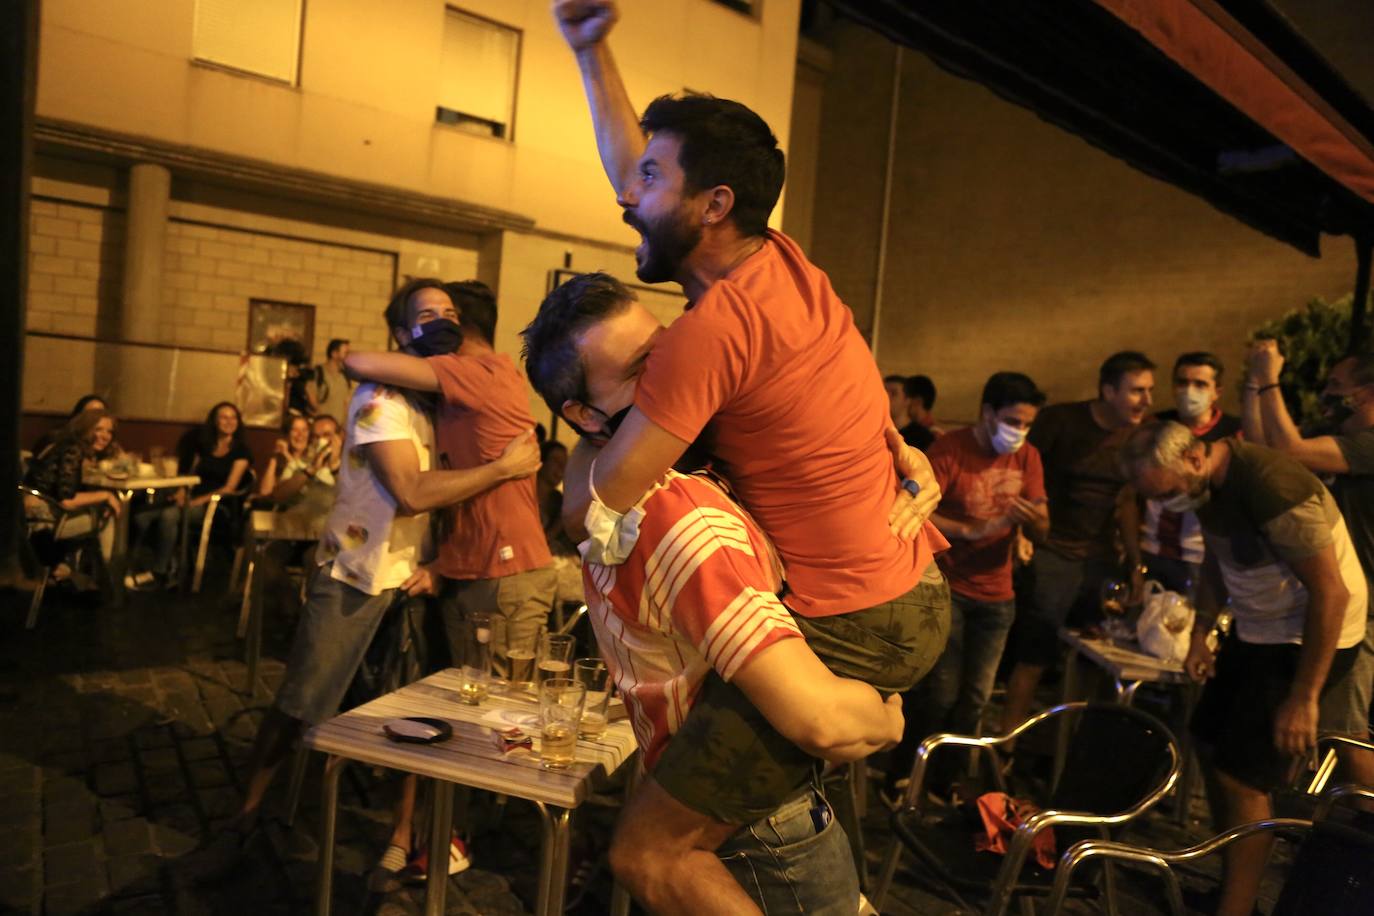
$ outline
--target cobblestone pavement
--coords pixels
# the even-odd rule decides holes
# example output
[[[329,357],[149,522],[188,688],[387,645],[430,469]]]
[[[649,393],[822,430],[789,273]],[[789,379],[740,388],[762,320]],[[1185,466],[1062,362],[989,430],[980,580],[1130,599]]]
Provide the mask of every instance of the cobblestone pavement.
[[[216,885],[200,886],[186,876],[182,860],[230,816],[240,801],[249,743],[280,679],[292,621],[272,620],[266,635],[266,656],[254,683],[248,684],[224,589],[208,585],[204,595],[134,594],[122,610],[53,592],[34,632],[21,629],[27,593],[0,590],[0,826],[0,912],[53,916],[78,913],[252,913],[256,916],[308,912],[314,884],[314,830],[319,761],[312,761],[296,829],[274,820],[250,844],[242,865]],[[537,822],[529,805],[478,799],[475,812],[474,868],[456,877],[451,887],[449,913],[519,914],[532,904]],[[364,877],[385,845],[393,788],[391,776],[356,767],[344,783],[335,884],[336,913],[419,913],[423,895],[409,889],[383,898],[367,893]],[[887,913],[962,913],[904,869]],[[587,807],[580,811],[574,860],[595,863],[614,814],[610,808]],[[1142,878],[1123,881],[1123,914],[1163,912],[1158,886]],[[605,913],[610,886],[604,869],[593,864],[583,869],[590,890],[575,912]],[[1180,831],[1158,815],[1137,835],[1164,846],[1183,845],[1202,828]],[[885,811],[873,798],[866,824],[872,870],[888,841]],[[269,813],[281,814],[284,784],[270,795]]]

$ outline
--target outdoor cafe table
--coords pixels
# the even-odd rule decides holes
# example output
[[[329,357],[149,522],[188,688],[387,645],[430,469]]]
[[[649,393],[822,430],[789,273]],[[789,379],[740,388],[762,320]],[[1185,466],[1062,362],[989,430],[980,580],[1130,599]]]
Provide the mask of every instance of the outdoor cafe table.
[[[1184,692],[1185,710],[1185,726],[1177,735],[1185,763],[1177,794],[1176,818],[1181,825],[1185,822],[1195,774],[1186,722],[1196,697],[1195,687],[1184,671],[1181,662],[1166,661],[1141,651],[1133,640],[1125,644],[1103,637],[1095,638],[1073,629],[1063,628],[1059,631],[1060,639],[1070,647],[1062,685],[1061,703],[1074,700],[1079,689],[1079,658],[1085,658],[1112,677],[1116,701],[1123,705],[1132,705],[1138,687],[1147,683],[1179,688]],[[1055,758],[1054,775],[1056,781],[1062,771],[1067,753],[1068,739],[1067,723],[1061,723]]]
[[[129,542],[130,509],[133,496],[140,490],[152,495],[161,490],[181,490],[187,498],[183,499],[180,516],[179,539],[181,554],[179,568],[184,581],[185,574],[189,494],[191,489],[200,483],[200,477],[193,475],[163,476],[114,476],[102,471],[93,471],[83,474],[83,484],[89,488],[107,490],[115,494],[121,506],[116,525],[110,568],[114,602],[121,605],[125,599],[124,580],[127,569]]]
[[[587,798],[594,785],[630,761],[638,749],[628,720],[609,723],[602,737],[592,741],[578,739],[574,765],[562,770],[542,769],[537,753],[520,750],[504,755],[495,743],[493,728],[505,727],[510,720],[538,713],[535,700],[492,695],[476,707],[458,702],[459,673],[451,669],[430,676],[349,711],[311,729],[304,738],[307,746],[328,755],[325,771],[315,913],[326,916],[330,913],[339,779],[345,764],[355,761],[433,778],[430,851],[446,849],[450,841],[454,785],[461,785],[533,801],[541,814],[542,832],[536,916],[562,914],[566,889],[572,812]],[[443,719],[453,727],[453,737],[435,744],[395,743],[383,735],[382,724],[392,718],[418,716]],[[446,856],[431,854],[425,914],[442,915],[447,882]],[[626,911],[628,899],[620,892],[612,910]]]

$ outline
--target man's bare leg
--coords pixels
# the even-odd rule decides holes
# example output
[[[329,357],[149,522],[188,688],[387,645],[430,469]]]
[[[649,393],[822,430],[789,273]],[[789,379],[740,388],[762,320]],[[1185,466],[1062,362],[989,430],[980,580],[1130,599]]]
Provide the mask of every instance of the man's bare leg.
[[[246,795],[235,821],[250,825],[256,818],[263,799],[280,764],[289,753],[302,728],[302,723],[271,706],[266,714],[257,734],[250,760],[251,770]]]
[[[418,777],[410,773],[403,778],[400,793],[394,810],[393,821],[394,825],[390,845],[398,846],[409,854],[412,850],[413,822]]]
[[[1233,842],[1224,852],[1223,880],[1217,916],[1251,916],[1272,844],[1272,834],[1264,833]],[[1208,785],[1218,796],[1211,799],[1215,825],[1218,832],[1243,823],[1267,819],[1273,815],[1268,794],[1250,787],[1221,771],[1215,771]]]
[[[656,916],[701,916],[705,914],[744,916],[761,913],[754,901],[747,895],[714,852],[741,826],[722,823],[682,805],[651,778],[646,776],[623,809],[612,840],[609,862],[617,881],[631,892],[637,901]]]

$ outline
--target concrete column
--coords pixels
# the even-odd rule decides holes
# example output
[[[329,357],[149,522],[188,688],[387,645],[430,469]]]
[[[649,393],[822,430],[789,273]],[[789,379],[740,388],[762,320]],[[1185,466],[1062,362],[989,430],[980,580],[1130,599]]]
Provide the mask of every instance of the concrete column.
[[[155,342],[160,338],[164,249],[169,206],[171,176],[168,169],[157,164],[137,163],[130,168],[129,177],[121,320],[121,335],[124,340]]]

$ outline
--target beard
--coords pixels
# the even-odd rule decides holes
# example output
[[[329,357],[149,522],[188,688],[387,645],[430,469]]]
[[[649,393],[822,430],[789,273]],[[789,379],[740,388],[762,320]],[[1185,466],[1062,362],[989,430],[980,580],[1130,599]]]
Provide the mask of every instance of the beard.
[[[658,283],[674,279],[683,261],[699,243],[702,237],[702,227],[691,220],[681,209],[664,217],[651,221],[643,221],[627,210],[624,215],[624,221],[639,231],[642,236],[643,261],[637,264],[636,275],[644,283]]]

